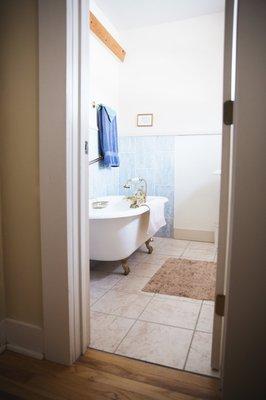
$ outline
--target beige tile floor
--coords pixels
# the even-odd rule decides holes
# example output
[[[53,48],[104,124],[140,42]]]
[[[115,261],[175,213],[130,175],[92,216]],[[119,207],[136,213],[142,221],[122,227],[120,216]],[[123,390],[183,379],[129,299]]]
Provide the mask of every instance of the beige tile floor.
[[[207,375],[218,376],[217,372],[212,371],[210,365],[214,303],[210,301],[203,301],[181,297],[156,294],[142,292],[143,287],[169,257],[177,257],[210,261],[216,261],[216,251],[213,244],[200,242],[194,242],[164,238],[155,238],[153,243],[154,251],[149,255],[144,245],[130,257],[129,262],[131,273],[124,277],[121,265],[115,262],[91,262],[91,337],[90,346],[97,349],[167,366],[190,371]]]

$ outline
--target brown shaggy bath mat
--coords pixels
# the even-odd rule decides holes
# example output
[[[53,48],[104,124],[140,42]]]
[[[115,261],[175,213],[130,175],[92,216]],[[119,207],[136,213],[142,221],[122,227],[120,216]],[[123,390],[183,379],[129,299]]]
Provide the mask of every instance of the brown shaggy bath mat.
[[[142,290],[146,292],[150,292],[185,297],[202,300],[214,300],[216,275],[216,263],[212,262],[183,259],[169,258],[155,274]]]

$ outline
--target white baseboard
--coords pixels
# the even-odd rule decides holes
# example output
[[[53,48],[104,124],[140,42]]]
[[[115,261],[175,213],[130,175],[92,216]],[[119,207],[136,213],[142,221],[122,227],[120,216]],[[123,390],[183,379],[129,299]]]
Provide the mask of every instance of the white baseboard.
[[[26,355],[26,356],[41,360],[44,358],[44,355],[41,353],[33,351],[29,349],[22,347],[16,345],[8,344],[4,347],[6,347],[6,349],[20,354]]]
[[[32,357],[39,359],[43,358],[44,349],[43,342],[43,331],[40,327],[19,321],[7,318],[5,321],[6,348],[12,351],[16,352]]]
[[[183,229],[175,228],[174,231],[174,238],[176,239],[189,240],[194,241],[209,242],[214,243],[215,238],[214,231],[193,230],[187,229]]]

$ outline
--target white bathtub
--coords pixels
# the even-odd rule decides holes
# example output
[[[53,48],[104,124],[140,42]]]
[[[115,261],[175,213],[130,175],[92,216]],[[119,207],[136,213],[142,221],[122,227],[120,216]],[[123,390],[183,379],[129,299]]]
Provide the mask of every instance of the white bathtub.
[[[92,206],[94,199],[90,200],[89,214],[90,226],[90,258],[94,260],[109,261],[123,260],[127,258],[139,247],[153,236],[157,232],[151,232],[147,233],[149,218],[149,212],[147,207],[130,208],[129,202],[122,196],[108,196],[97,198],[97,200],[109,200],[109,205],[103,209],[93,209]],[[155,197],[164,205],[168,200],[166,197]],[[155,198],[152,196],[147,196],[147,204]]]

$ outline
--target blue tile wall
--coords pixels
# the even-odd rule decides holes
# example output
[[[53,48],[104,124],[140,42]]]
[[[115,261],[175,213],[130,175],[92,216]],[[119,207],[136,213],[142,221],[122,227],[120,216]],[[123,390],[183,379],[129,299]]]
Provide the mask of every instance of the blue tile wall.
[[[113,195],[119,195],[119,168],[107,168],[103,166],[100,162],[90,165],[90,173],[89,196],[91,198],[96,198],[104,196]]]
[[[103,169],[99,163],[91,165],[90,184],[90,197],[98,197],[108,195],[126,195],[127,191],[123,187],[124,183],[129,179],[135,176],[141,176],[147,180],[149,195],[165,196],[169,200],[165,208],[166,226],[160,229],[157,236],[166,237],[173,237],[174,207],[174,152],[175,140],[174,136],[132,136],[128,137],[119,137],[120,168]]]
[[[174,161],[174,152],[175,140],[174,136],[136,136],[132,137],[119,137],[119,145],[121,161],[120,165],[119,182],[120,194],[126,194],[126,190],[122,187],[126,180],[134,176],[141,176],[147,180],[149,195],[166,196],[169,200],[165,208],[166,226],[160,229],[157,235],[165,237],[173,237],[174,211],[174,172],[175,168]]]
[[[115,195],[119,193],[119,168],[105,168],[100,161],[91,165],[90,166],[89,197],[91,198],[95,198],[110,195]],[[90,132],[89,141],[89,154],[92,155],[98,154],[98,139],[94,132]]]

